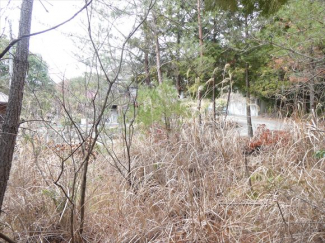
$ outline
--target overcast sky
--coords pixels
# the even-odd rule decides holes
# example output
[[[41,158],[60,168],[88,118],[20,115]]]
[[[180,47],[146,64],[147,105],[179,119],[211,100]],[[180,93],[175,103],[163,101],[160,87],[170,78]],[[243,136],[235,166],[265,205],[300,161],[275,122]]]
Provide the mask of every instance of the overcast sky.
[[[30,52],[40,54],[50,67],[49,71],[52,78],[55,82],[60,82],[63,78],[67,79],[81,75],[86,71],[86,67],[75,58],[75,53],[87,59],[91,58],[89,55],[76,47],[72,41],[77,39],[70,36],[87,36],[86,26],[81,23],[86,22],[86,11],[83,11],[73,20],[55,30],[35,36],[30,38]],[[104,14],[109,14],[111,10],[115,13],[108,19],[103,20],[97,19],[92,19],[92,27],[93,35],[99,40],[105,40],[113,48],[102,50],[105,54],[114,53],[119,58],[121,44],[134,28],[136,23],[139,23],[138,9],[143,9],[142,5],[136,6],[134,1],[109,0],[109,5],[104,3],[103,8],[105,8]],[[32,26],[32,33],[44,30],[54,26],[70,18],[84,6],[84,0],[34,0]],[[5,32],[9,37],[9,22],[12,21],[13,38],[17,38],[20,13],[21,0],[0,0],[0,14],[1,18],[0,27],[0,35]],[[96,27],[101,26],[105,28],[102,31]],[[132,9],[127,15],[125,9]]]
[[[85,12],[81,12],[79,16],[58,29],[30,38],[30,51],[33,53],[40,53],[50,67],[50,75],[54,81],[59,82],[63,77],[70,78],[82,74],[85,69],[74,57],[73,53],[78,51],[74,46],[69,34],[85,34],[85,30],[81,27],[81,19],[85,17]],[[58,24],[68,19],[84,6],[84,0],[35,0],[34,2],[32,26],[32,33],[43,30]],[[12,22],[13,39],[18,36],[18,28],[21,0],[10,0],[8,6],[8,0],[0,0],[0,12],[1,20],[0,24],[1,32],[9,33],[9,21]]]

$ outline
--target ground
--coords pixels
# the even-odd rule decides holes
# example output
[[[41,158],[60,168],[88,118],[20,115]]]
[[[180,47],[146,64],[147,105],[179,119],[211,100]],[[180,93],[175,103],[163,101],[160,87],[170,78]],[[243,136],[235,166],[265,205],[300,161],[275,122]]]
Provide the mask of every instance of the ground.
[[[268,129],[273,130],[285,130],[289,128],[290,127],[289,123],[291,122],[282,119],[278,119],[261,117],[252,117],[253,132],[254,131],[256,131],[257,127],[262,124],[265,124]],[[246,136],[248,135],[247,128],[247,120],[246,116],[242,116],[228,115],[226,119],[237,122],[240,126],[240,128],[238,128],[238,131],[241,136]]]

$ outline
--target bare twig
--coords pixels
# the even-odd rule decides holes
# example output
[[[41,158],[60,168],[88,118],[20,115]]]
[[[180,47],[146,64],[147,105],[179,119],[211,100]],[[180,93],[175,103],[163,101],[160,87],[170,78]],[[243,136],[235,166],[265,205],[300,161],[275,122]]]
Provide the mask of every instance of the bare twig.
[[[287,228],[292,240],[293,240],[293,237],[288,224],[287,223],[284,217],[283,213],[279,204],[277,200],[276,202],[277,206],[280,212],[283,222]]]
[[[93,0],[91,0],[70,18],[63,22],[55,26],[45,30],[37,32],[27,35],[23,35],[17,39],[14,40],[10,42],[8,46],[0,53],[0,61],[3,57],[16,43],[25,38],[27,38],[41,34],[45,33],[58,28],[63,25],[75,18],[76,16],[90,5]]]

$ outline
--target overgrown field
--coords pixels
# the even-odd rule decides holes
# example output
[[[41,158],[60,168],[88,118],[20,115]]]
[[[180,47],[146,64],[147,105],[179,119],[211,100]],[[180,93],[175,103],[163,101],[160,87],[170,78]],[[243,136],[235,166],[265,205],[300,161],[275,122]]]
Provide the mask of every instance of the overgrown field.
[[[220,128],[207,123],[202,125],[186,124],[180,129],[169,134],[168,138],[161,134],[146,133],[136,134],[131,147],[131,160],[132,172],[127,181],[115,167],[127,166],[127,158],[118,139],[114,140],[115,145],[107,150],[115,152],[116,163],[100,143],[96,148],[97,152],[92,158],[88,168],[88,174],[84,229],[81,239],[78,235],[80,222],[79,193],[81,182],[78,163],[82,162],[80,153],[62,162],[63,155],[58,153],[41,141],[31,141],[21,138],[17,146],[11,177],[1,218],[1,231],[18,242],[71,242],[71,233],[75,235],[75,242],[248,242],[325,242],[325,158],[321,152],[325,150],[324,127],[320,124],[313,127],[296,123],[292,125],[285,143],[276,142],[262,145],[258,150],[244,154],[248,139],[239,137],[236,129],[229,127]]]

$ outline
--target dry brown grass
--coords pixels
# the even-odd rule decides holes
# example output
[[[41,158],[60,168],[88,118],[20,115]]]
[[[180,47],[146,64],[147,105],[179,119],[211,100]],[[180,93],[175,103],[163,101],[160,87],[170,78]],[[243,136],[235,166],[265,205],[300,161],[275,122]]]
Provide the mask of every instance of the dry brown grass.
[[[88,182],[85,230],[84,234],[85,242],[317,242],[325,242],[325,158],[317,158],[313,155],[317,150],[324,149],[324,133],[295,124],[290,131],[290,138],[285,147],[279,145],[265,146],[258,152],[247,157],[248,167],[252,188],[249,186],[243,151],[245,139],[239,137],[235,129],[215,129],[211,126],[205,125],[198,127],[190,123],[168,139],[158,141],[138,134],[132,147],[133,177],[134,188],[130,188],[128,184],[110,164],[110,157],[103,152],[90,164]],[[31,145],[21,142],[17,150],[0,226],[2,231],[19,242],[68,242],[70,237],[69,230],[69,203],[60,189],[53,184],[60,168],[60,159],[44,146],[36,161]],[[73,174],[73,160],[66,161],[65,172],[60,183],[69,191]],[[120,151],[116,151],[122,160],[126,160]]]

